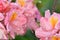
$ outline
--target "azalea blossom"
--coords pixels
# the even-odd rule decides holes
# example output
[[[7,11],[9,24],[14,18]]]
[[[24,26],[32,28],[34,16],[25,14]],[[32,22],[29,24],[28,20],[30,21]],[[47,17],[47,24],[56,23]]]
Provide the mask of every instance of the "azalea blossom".
[[[27,23],[27,19],[20,11],[20,9],[11,9],[10,11],[6,13],[5,24],[7,28],[7,30],[10,32],[14,32],[12,33],[17,34],[20,35],[18,34],[22,35],[25,34],[26,30],[26,25],[25,24]]]
[[[14,39],[15,38],[15,35],[24,35],[26,33],[27,29],[35,30],[40,27],[39,26],[38,24],[37,21],[39,21],[40,20],[41,16],[40,16],[40,13],[36,7],[32,2],[33,2],[33,0],[16,0],[15,4],[14,2],[11,2],[11,0],[2,0],[0,1],[0,39],[3,39],[3,38],[5,39],[8,40],[8,39]],[[28,4],[28,3],[30,3]],[[30,5],[29,5],[30,4]],[[36,20],[37,19],[37,20]]]
[[[23,9],[23,13],[27,18],[27,27],[30,29],[34,30],[38,28],[38,25],[35,20],[36,17],[39,22],[40,16],[41,18],[40,13],[36,7],[32,2],[32,0],[16,0],[16,4],[17,2]]]
[[[60,14],[57,14],[57,13],[53,12],[53,14],[52,15],[50,15],[50,11],[49,10],[45,11],[45,17],[43,17],[40,19],[40,28],[37,29],[35,32],[35,33],[37,37],[40,38],[41,40],[57,40],[57,39],[60,39],[60,37],[57,37],[57,34],[59,34],[59,32],[58,31],[60,30],[60,26],[59,25],[60,25],[60,19],[59,18],[60,18]],[[56,36],[56,38],[54,38]],[[56,38],[58,38],[56,39]],[[57,32],[58,32],[58,33]]]
[[[30,2],[28,3],[30,4],[26,3],[26,7],[24,8],[26,8],[24,14],[27,18],[28,19],[28,23],[27,24],[28,28],[31,28],[29,29],[34,30],[38,28],[39,27],[35,19],[36,17],[37,21],[39,21],[41,16],[40,17],[40,13],[36,7],[32,2]]]

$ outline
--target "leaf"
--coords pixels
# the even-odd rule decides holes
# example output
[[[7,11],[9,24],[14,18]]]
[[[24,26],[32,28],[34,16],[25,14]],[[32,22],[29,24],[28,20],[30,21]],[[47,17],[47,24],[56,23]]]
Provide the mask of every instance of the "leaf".
[[[15,2],[17,0],[12,0],[12,2]]]
[[[60,13],[60,0],[57,0],[56,8],[55,11],[59,13]]]
[[[28,30],[26,34],[23,36],[17,35],[14,40],[38,40],[38,37],[37,39],[35,35],[34,34],[34,32],[33,34],[31,30]]]
[[[41,3],[37,2],[36,5],[40,12],[43,17],[45,13],[45,10],[50,9],[48,10],[52,10],[53,2],[53,0],[38,0],[42,2]],[[40,5],[40,6],[39,7],[39,5]]]

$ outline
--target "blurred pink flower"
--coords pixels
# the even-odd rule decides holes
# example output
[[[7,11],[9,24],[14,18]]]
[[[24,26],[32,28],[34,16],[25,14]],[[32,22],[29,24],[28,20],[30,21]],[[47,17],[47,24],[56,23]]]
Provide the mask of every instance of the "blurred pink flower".
[[[31,1],[29,4],[27,3],[25,8],[24,15],[27,17],[28,21],[27,25],[29,29],[30,28],[32,30],[34,30],[38,28],[39,27],[37,23],[38,20],[39,21],[41,16],[40,15],[39,11],[38,10],[34,4],[33,5]],[[37,21],[35,21],[35,17],[37,20]]]
[[[36,17],[37,21],[39,21],[41,16],[40,17],[40,13],[37,8],[32,2],[32,0],[28,1],[30,0],[16,0],[16,2],[19,6],[19,3],[22,10],[23,9],[22,13],[23,11],[23,13],[27,18],[27,27],[32,30],[34,30],[38,28],[38,25],[36,21],[35,20]],[[23,6],[24,7],[21,6],[22,4]]]
[[[26,28],[27,18],[25,17],[20,9],[16,9],[15,7],[15,9],[13,8],[8,12],[6,13],[5,24],[7,28],[7,31],[11,33],[10,34],[14,39],[15,34],[20,35],[24,35],[26,32]]]
[[[60,31],[60,21],[59,17],[60,19],[60,14],[58,14],[54,12],[53,13],[50,17],[50,11],[48,10],[46,11],[45,12],[45,17],[42,17],[40,20],[40,28],[38,28],[35,32],[36,36],[42,40],[50,40],[50,39],[52,40],[54,39],[51,39],[52,38],[49,39],[47,38],[51,37],[54,38],[52,36],[56,35],[58,31],[59,29]]]

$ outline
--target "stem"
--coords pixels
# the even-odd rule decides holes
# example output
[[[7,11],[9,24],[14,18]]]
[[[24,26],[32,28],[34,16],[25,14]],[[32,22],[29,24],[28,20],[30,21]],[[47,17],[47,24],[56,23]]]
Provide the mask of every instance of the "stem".
[[[52,8],[52,13],[55,11],[57,2],[59,0],[54,0],[54,2]]]

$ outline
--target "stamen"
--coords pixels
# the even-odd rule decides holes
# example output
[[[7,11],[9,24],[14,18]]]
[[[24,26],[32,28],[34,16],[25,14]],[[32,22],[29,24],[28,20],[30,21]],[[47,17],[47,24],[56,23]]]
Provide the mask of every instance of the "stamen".
[[[15,12],[13,12],[11,18],[10,17],[10,22],[14,21],[16,18],[17,17],[17,13]]]
[[[17,0],[18,4],[22,5],[20,6],[25,6],[25,0]]]
[[[53,17],[51,17],[50,20],[50,22],[53,28],[54,28],[58,20],[57,18]]]
[[[58,40],[58,39],[55,35],[54,37],[53,35],[52,40]]]

